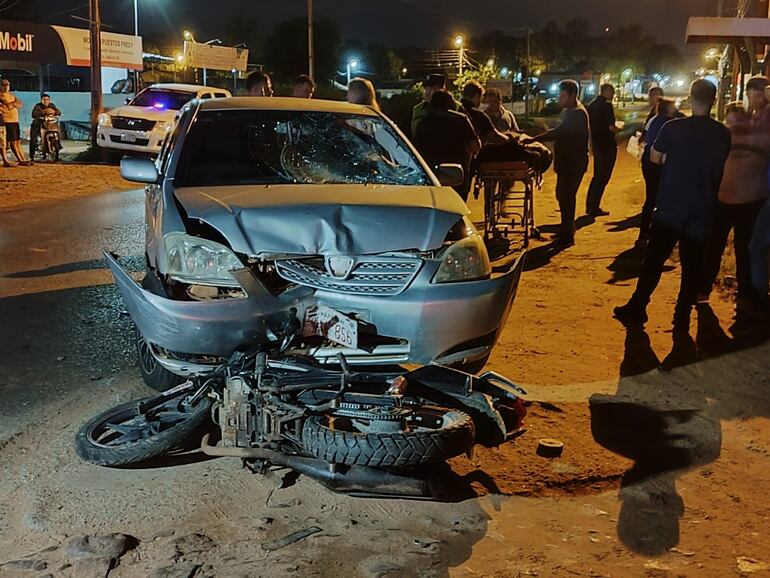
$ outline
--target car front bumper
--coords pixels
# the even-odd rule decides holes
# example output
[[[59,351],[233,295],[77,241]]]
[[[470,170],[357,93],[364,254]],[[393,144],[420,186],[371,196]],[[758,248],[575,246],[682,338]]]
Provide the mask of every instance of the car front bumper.
[[[116,129],[111,127],[100,126],[97,130],[97,142],[100,147],[121,150],[153,154],[159,154],[166,133],[159,131],[141,131]],[[126,137],[134,139],[134,143],[126,140]]]
[[[524,254],[504,273],[492,279],[444,284],[430,283],[434,272],[426,266],[408,288],[399,295],[385,297],[342,294],[300,286],[273,297],[250,271],[244,269],[236,274],[248,297],[205,301],[182,301],[160,296],[142,289],[111,254],[104,254],[130,314],[140,332],[149,343],[170,351],[198,355],[228,357],[236,350],[275,339],[273,328],[292,316],[302,321],[307,308],[324,305],[345,313],[354,315],[375,327],[378,335],[393,338],[398,342],[360,350],[346,350],[332,346],[306,351],[321,361],[333,361],[337,353],[343,352],[351,363],[380,364],[406,363],[425,364],[434,362],[448,364],[467,362],[484,357],[491,351],[506,320],[517,291],[523,267]],[[177,373],[195,373],[194,364],[166,359],[158,359],[169,369]]]

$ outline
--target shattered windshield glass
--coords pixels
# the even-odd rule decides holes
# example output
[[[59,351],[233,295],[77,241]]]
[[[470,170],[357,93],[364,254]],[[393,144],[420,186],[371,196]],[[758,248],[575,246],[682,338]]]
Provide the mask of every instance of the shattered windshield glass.
[[[215,186],[261,184],[356,184],[431,185],[432,181],[402,139],[383,118],[374,116],[297,111],[218,110],[200,112],[187,135],[175,177],[175,186]]]

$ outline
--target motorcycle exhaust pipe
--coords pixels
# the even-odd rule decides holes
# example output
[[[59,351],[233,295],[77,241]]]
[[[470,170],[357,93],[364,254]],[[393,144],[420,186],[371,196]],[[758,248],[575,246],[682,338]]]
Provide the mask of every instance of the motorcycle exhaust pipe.
[[[210,445],[210,435],[206,434],[201,441],[201,451],[206,455],[218,457],[237,457],[243,459],[263,459],[275,465],[286,467],[317,481],[332,491],[363,497],[398,497],[410,499],[431,499],[435,497],[430,484],[427,480],[404,476],[380,469],[363,466],[348,466],[332,464],[323,460],[299,456],[290,456],[272,450],[261,448],[223,447]]]

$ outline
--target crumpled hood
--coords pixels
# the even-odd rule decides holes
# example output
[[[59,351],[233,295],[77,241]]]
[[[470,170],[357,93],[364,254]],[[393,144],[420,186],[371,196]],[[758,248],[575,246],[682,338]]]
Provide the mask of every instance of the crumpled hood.
[[[342,185],[318,185],[237,186],[176,189],[175,193],[190,218],[204,221],[221,232],[235,251],[253,256],[268,254],[322,255],[370,254],[413,249],[425,251],[440,248],[450,228],[470,211],[452,189],[426,186]]]
[[[110,109],[106,112],[111,116],[122,116],[141,119],[159,121],[167,121],[174,120],[177,111],[173,110],[160,110],[153,107],[141,107],[125,105]]]

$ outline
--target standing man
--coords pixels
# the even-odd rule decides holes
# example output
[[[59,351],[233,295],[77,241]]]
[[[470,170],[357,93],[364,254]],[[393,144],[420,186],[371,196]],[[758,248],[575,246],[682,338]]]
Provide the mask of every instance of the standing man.
[[[508,141],[510,137],[497,130],[488,115],[479,108],[484,96],[484,88],[478,81],[470,81],[463,88],[461,103],[461,112],[464,112],[469,118],[477,134],[483,145],[498,144],[502,144]]]
[[[413,139],[417,133],[417,127],[422,119],[426,117],[428,113],[429,107],[433,94],[438,91],[445,91],[447,79],[445,75],[441,74],[429,74],[423,82],[424,96],[423,101],[416,105],[413,109],[411,123],[411,135]],[[450,110],[457,110],[459,105],[453,100]]]
[[[452,110],[454,99],[447,91],[435,91],[429,106],[428,115],[419,123],[415,137],[415,145],[420,153],[432,169],[443,163],[460,164],[467,175],[470,170],[471,161],[481,148],[481,143],[469,119],[465,114]],[[468,189],[464,184],[454,188],[465,202],[467,201]]]
[[[615,317],[625,323],[644,323],[647,319],[646,307],[659,282],[665,263],[678,242],[681,267],[681,283],[673,320],[675,329],[688,329],[692,307],[696,301],[704,257],[705,242],[712,227],[717,196],[731,144],[730,132],[727,128],[709,116],[716,97],[716,86],[702,79],[694,81],[689,92],[693,116],[671,120],[663,126],[651,150],[651,162],[663,165],[649,242],[641,268],[636,289],[627,304],[614,309]]]
[[[37,145],[37,141],[40,136],[42,125],[46,116],[61,116],[61,111],[52,103],[49,95],[45,93],[41,95],[41,101],[35,105],[32,111],[32,122],[30,131],[29,152],[30,160],[34,161],[34,157]]]
[[[601,201],[606,188],[611,178],[617,158],[617,148],[616,135],[617,129],[614,111],[612,104],[615,92],[614,86],[610,84],[603,84],[600,89],[600,94],[590,104],[588,108],[594,164],[593,175],[586,198],[586,214],[592,217],[605,216],[610,214],[601,208]]]
[[[527,141],[544,142],[555,141],[554,169],[557,174],[556,195],[561,215],[561,227],[555,238],[556,245],[564,247],[574,245],[576,201],[577,193],[588,166],[589,126],[589,118],[586,109],[578,99],[579,85],[575,80],[564,80],[559,85],[559,94],[558,101],[562,111],[559,123],[555,128]]]
[[[494,88],[489,88],[484,95],[483,101],[487,107],[484,112],[488,115],[494,126],[497,130],[503,133],[519,133],[520,131],[517,121],[513,113],[503,106],[503,100],[501,90]]]
[[[648,96],[649,112],[644,124],[645,128],[649,122],[657,113],[657,107],[660,100],[665,96],[662,88],[658,86],[652,86],[648,92]]]
[[[316,88],[316,84],[312,78],[308,75],[302,73],[295,81],[292,94],[292,97],[309,99],[313,97]]]
[[[19,111],[23,106],[23,102],[17,98],[11,90],[10,81],[3,79],[0,83],[0,113],[3,117],[6,133],[6,138],[11,150],[21,166],[27,166],[33,163],[26,160],[21,147],[21,136],[19,120]]]
[[[248,76],[245,84],[248,96],[252,96],[273,97],[273,90],[271,78],[268,74],[261,71],[255,71]]]

